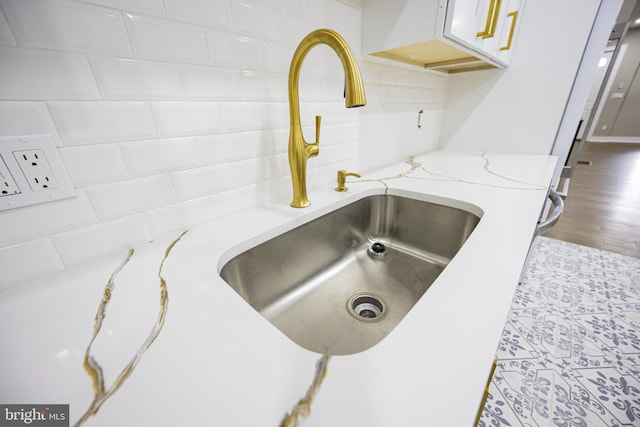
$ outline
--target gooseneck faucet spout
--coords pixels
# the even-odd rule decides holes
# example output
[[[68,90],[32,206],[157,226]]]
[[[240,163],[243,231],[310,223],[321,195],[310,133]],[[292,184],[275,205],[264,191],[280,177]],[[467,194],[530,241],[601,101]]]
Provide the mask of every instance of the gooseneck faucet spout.
[[[308,34],[300,43],[295,51],[290,65],[288,85],[290,117],[290,132],[288,149],[289,163],[292,177],[293,193],[292,207],[301,208],[308,206],[310,202],[307,196],[306,185],[306,177],[307,159],[318,156],[319,150],[319,140],[321,117],[316,115],[316,140],[312,144],[305,141],[303,136],[300,117],[299,94],[299,78],[303,61],[309,51],[318,44],[325,44],[332,48],[341,60],[345,75],[345,104],[346,108],[365,106],[366,101],[362,79],[355,56],[344,39],[335,31],[328,29],[319,29]]]

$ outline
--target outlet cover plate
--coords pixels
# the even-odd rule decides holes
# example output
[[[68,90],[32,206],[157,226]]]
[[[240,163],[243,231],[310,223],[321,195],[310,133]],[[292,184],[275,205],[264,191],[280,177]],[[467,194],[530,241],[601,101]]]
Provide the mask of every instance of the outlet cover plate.
[[[13,183],[18,189],[18,193],[3,195],[0,199],[0,211],[76,197],[76,191],[65,169],[55,144],[49,135],[25,135],[13,137],[0,137],[0,157],[9,174],[8,179],[13,179]],[[42,181],[48,179],[55,185],[43,185]]]

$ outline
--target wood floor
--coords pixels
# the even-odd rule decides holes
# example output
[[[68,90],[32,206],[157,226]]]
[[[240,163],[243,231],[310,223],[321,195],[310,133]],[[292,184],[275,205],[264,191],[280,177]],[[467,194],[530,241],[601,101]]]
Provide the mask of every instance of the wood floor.
[[[579,161],[591,164],[579,164],[571,180],[568,195],[565,201],[565,210],[560,221],[544,236],[620,254],[640,258],[640,144],[596,143],[587,143]]]

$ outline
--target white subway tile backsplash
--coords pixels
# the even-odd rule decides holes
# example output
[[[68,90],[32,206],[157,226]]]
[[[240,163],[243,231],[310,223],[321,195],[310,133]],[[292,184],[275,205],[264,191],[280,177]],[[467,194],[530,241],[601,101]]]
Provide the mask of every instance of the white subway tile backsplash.
[[[287,75],[282,73],[271,73],[256,71],[245,71],[241,74],[243,75],[245,99],[262,101],[267,100],[287,101],[288,97],[287,87],[288,81]]]
[[[53,52],[42,50],[23,49],[7,47],[0,47],[0,76],[0,99],[9,100],[18,100],[99,99],[99,93],[86,57],[75,53]]]
[[[235,34],[212,30],[205,31],[207,43],[212,64],[222,66],[238,68],[260,69],[262,66],[262,55],[261,42],[256,39],[240,36]]]
[[[120,11],[77,2],[62,0],[4,0],[2,6],[11,21],[14,30],[20,45],[32,47],[95,52],[119,55],[130,55],[131,53],[126,32]]]
[[[155,129],[152,115],[148,104],[144,102],[48,102],[49,108],[65,145],[83,145],[97,143],[151,138],[155,136]]]
[[[93,225],[53,236],[52,240],[65,265],[75,265],[120,251],[124,251],[139,244],[151,241],[152,237],[143,215],[134,215]]]
[[[162,0],[83,0],[89,3],[97,4],[109,7],[120,9],[127,12],[136,12],[148,15],[162,17],[166,16]]]
[[[97,219],[89,202],[84,192],[80,191],[77,197],[45,204],[41,206],[32,206],[24,208],[5,211],[0,214],[0,247],[14,244],[47,235],[95,223]]]
[[[20,101],[0,101],[0,135],[9,136],[36,134],[49,134],[58,146],[60,144],[55,125],[44,102]]]
[[[166,62],[154,62],[150,61],[108,57],[91,57],[90,61],[103,99],[112,100],[154,100],[161,99],[174,100],[183,98],[180,74],[178,65]]]
[[[100,220],[111,219],[137,213],[172,204],[177,201],[170,175],[159,175],[151,177],[124,181],[86,188],[87,193]]]
[[[172,176],[178,199],[182,201],[198,198],[229,190],[234,187],[231,174],[232,170],[229,163],[228,163],[173,173]]]
[[[301,15],[302,11],[302,6],[300,0],[251,0],[263,5],[272,7],[277,9],[284,13],[297,15]],[[245,2],[245,0],[234,0],[236,1]]]
[[[125,14],[125,19],[130,35],[134,53],[139,58],[156,59],[179,62],[201,64],[209,64],[207,47],[204,32],[200,27],[139,15]]]
[[[244,187],[230,191],[221,192],[207,199],[210,204],[211,211],[214,218],[218,218],[248,209],[256,205],[259,201],[261,195],[268,197],[265,193],[260,191],[257,186],[253,185],[253,186]]]
[[[211,102],[155,102],[150,105],[157,124],[158,133],[162,136],[199,135],[219,132],[222,126],[220,116],[219,103]]]
[[[2,10],[1,5],[0,6],[0,45],[16,45],[16,40],[11,30]]]
[[[343,37],[348,41],[352,49],[356,52],[360,52],[360,48],[359,43],[361,31],[361,13],[360,9],[352,7],[343,3],[337,2],[330,2],[329,7],[331,24],[333,28],[342,33]],[[351,36],[351,34],[355,34],[355,36]]]
[[[0,276],[0,290],[8,288],[24,281],[32,279],[63,269],[64,266],[56,250],[48,238],[33,240],[22,244],[0,248],[0,269],[3,273]]]
[[[242,132],[240,133],[228,133],[213,135],[197,136],[196,141],[201,164],[206,165],[216,164],[245,159],[255,156],[255,148],[261,141],[261,132]]]
[[[119,145],[115,144],[101,144],[99,145],[68,147],[62,148],[60,153],[66,169],[72,181],[76,187],[84,187],[129,179],[129,174],[120,149]]]
[[[264,69],[267,71],[282,73],[287,78],[291,61],[295,50],[295,46],[291,44],[286,44],[269,41],[262,42],[262,47],[264,62]]]
[[[194,137],[185,137],[181,138],[140,142],[135,142],[122,144],[122,150],[129,168],[134,176],[145,176],[171,172],[198,167],[198,152]]]
[[[221,113],[221,118],[225,131],[235,131],[256,130],[268,128],[272,127],[270,121],[268,104],[264,102],[229,102],[220,107]]]
[[[210,203],[206,198],[202,198],[149,211],[144,214],[154,239],[173,233],[177,233],[190,228],[195,225],[203,223],[212,219],[212,215],[210,209]]]
[[[232,100],[240,99],[243,94],[243,86],[241,72],[236,69],[228,69],[208,66],[186,65],[181,65],[180,68],[185,96],[189,99],[209,99]]]
[[[166,11],[169,18],[201,25],[208,27],[228,28],[232,28],[231,6],[228,0],[218,0],[214,1],[208,0],[165,0]]]
[[[311,0],[302,0],[304,16],[311,20],[315,22],[325,22],[329,21],[330,15],[330,2]]]
[[[270,40],[281,40],[283,37],[282,31],[283,23],[283,12],[277,9],[257,3],[241,0],[243,1],[234,1],[233,7],[234,9],[234,16],[236,23],[236,28],[243,33]]]

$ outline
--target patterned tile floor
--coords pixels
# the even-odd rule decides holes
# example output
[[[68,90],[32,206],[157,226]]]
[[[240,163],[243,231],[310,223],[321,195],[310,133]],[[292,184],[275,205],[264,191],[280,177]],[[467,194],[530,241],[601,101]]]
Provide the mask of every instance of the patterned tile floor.
[[[640,260],[544,237],[537,237],[528,269],[516,291],[497,354],[499,364],[491,384],[491,393],[485,406],[479,426],[522,426],[605,427],[640,426]]]

